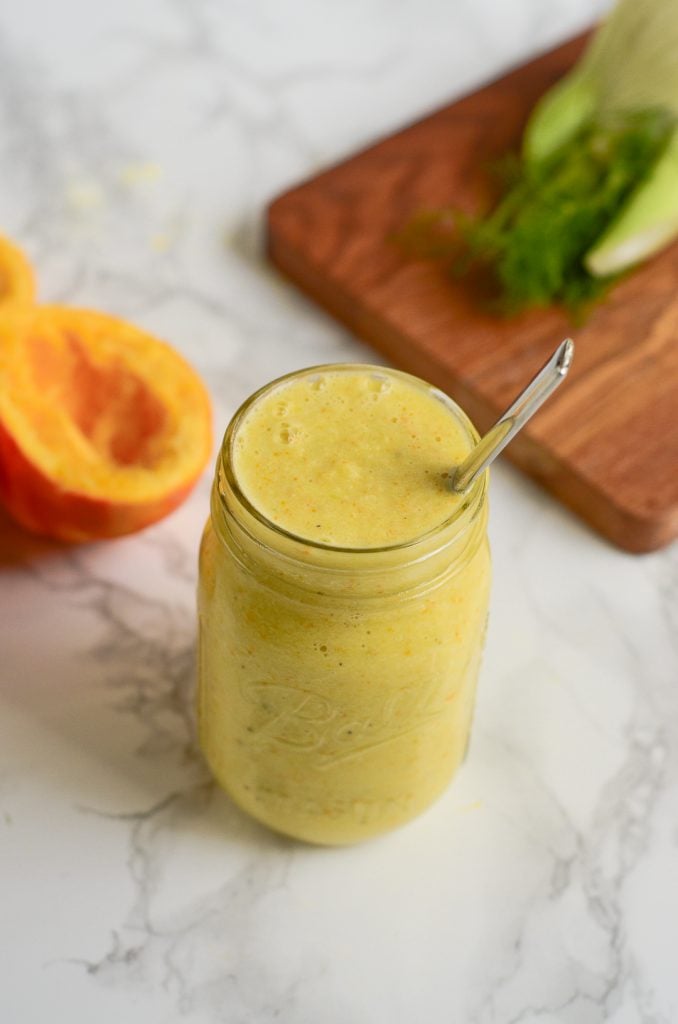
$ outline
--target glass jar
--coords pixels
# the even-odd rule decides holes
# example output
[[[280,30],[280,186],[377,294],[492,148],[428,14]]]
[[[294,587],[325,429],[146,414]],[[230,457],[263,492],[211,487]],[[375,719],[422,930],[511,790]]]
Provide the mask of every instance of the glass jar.
[[[480,479],[446,522],[413,541],[381,548],[347,549],[296,537],[267,520],[244,496],[233,471],[233,442],[239,424],[265,388],[242,406],[228,427],[218,461],[208,521],[200,552],[198,726],[201,747],[218,782],[245,811],[279,832],[317,843],[349,843],[390,830],[421,812],[444,790],[464,756],[467,747],[488,608],[490,568],[487,534],[487,474]],[[465,415],[450,399],[445,400],[474,443],[478,436]],[[430,386],[408,377],[423,389]]]

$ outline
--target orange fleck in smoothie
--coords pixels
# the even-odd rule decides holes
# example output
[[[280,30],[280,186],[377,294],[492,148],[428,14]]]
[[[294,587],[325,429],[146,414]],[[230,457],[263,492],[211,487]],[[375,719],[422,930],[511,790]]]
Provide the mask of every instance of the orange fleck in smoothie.
[[[466,750],[487,611],[490,576],[484,477],[463,500],[449,490],[448,471],[468,453],[477,435],[462,411],[441,393],[413,377],[377,366],[330,366],[294,374],[261,390],[234,417],[224,442],[213,493],[212,512],[201,546],[199,718],[200,742],[216,778],[243,809],[275,829],[320,844],[352,842],[396,827],[423,810],[446,786]]]

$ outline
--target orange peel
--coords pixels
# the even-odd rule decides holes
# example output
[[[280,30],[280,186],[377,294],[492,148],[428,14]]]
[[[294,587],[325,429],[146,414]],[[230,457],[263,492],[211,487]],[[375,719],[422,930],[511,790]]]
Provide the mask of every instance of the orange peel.
[[[0,311],[4,311],[13,304],[30,304],[34,302],[36,290],[34,273],[31,265],[22,251],[5,237],[0,236]]]

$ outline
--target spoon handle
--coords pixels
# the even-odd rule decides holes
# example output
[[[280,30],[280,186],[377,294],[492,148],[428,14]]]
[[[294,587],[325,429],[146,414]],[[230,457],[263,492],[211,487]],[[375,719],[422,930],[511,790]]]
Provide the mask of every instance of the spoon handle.
[[[574,342],[567,338],[558,347],[552,356],[496,423],[483,437],[451,476],[451,489],[460,494],[465,493],[475,480],[500,453],[516,434],[560,384],[568,373],[574,354]]]

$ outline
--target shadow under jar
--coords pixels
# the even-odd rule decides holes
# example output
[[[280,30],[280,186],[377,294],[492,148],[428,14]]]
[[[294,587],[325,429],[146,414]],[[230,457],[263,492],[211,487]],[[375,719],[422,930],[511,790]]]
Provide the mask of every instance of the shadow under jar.
[[[198,722],[201,747],[216,779],[243,810],[273,829],[314,843],[349,844],[399,826],[425,809],[447,786],[466,750],[488,611],[490,564],[487,536],[486,473],[462,500],[450,494],[444,476],[478,440],[474,427],[454,402],[417,378],[381,367],[337,365],[304,370],[268,385],[247,401],[229,424],[218,460],[211,505],[200,553]],[[300,453],[292,458],[275,445],[290,445],[290,431],[298,431]],[[275,426],[281,408],[294,419],[293,428]],[[382,460],[386,476],[382,489],[376,480]],[[308,536],[317,525],[323,537]]]

